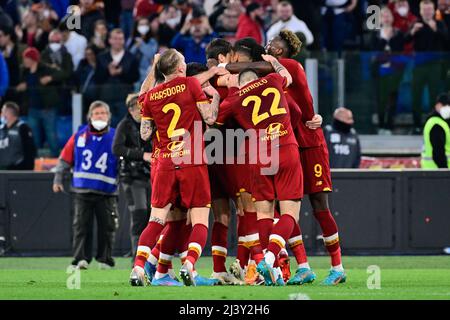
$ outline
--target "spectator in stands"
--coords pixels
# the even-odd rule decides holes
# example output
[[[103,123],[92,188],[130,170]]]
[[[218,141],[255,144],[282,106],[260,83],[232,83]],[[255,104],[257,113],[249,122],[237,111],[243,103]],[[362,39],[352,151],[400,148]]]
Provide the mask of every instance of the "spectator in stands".
[[[253,2],[246,7],[246,11],[239,17],[238,23],[238,27],[236,33],[236,39],[238,40],[243,38],[250,37],[254,38],[259,45],[264,45],[266,40],[265,35],[262,17],[264,13],[263,9],[259,3]]]
[[[324,46],[327,50],[341,52],[345,41],[347,38],[349,26],[347,19],[348,14],[354,10],[357,4],[357,0],[325,0],[325,4],[322,10],[322,27],[323,25],[322,31]]]
[[[19,106],[13,102],[5,102],[1,110],[0,137],[0,170],[34,170],[34,160],[36,156],[36,148],[34,143],[31,129],[27,124],[19,119],[20,111]]]
[[[425,124],[423,132],[424,141],[424,145],[421,162],[421,167],[425,169],[450,168],[450,99],[449,94],[445,93],[440,95],[439,96],[433,110]]]
[[[136,0],[121,0],[120,2],[121,6],[120,17],[120,30],[121,28],[124,32],[126,40],[127,39],[131,36],[131,33],[133,28],[134,22],[133,15],[133,11]]]
[[[277,7],[277,16],[279,20],[271,26],[267,32],[267,41],[268,41],[278,35],[282,29],[287,29],[293,32],[301,32],[305,35],[306,39],[305,46],[311,45],[314,41],[313,35],[306,24],[301,20],[296,17],[293,13],[293,7],[289,2],[285,1],[281,1]]]
[[[116,131],[112,148],[114,154],[120,159],[119,166],[119,179],[124,191],[131,220],[130,223],[130,234],[132,250],[132,256],[133,262],[136,255],[137,246],[140,235],[147,225],[149,220],[151,191],[149,182],[151,154],[152,147],[150,143],[143,141],[140,136],[141,109],[137,102],[138,94],[130,94],[127,98],[126,102],[128,113],[120,122]]]
[[[332,124],[325,127],[324,134],[328,146],[330,161],[330,168],[359,168],[361,160],[361,148],[359,138],[353,127],[354,121],[352,111],[344,107],[341,107],[336,109],[333,115],[334,120]]]
[[[59,19],[58,15],[54,9],[52,8],[50,3],[46,1],[40,1],[42,2],[34,3],[31,7],[31,9],[36,12],[37,12],[38,16],[38,20],[41,28],[46,32],[50,32],[53,28],[57,27],[57,26]]]
[[[6,92],[9,86],[9,73],[7,64],[4,58],[2,53],[0,53],[0,102],[1,102],[6,94]]]
[[[71,110],[71,87],[73,84],[72,76],[74,72],[72,57],[67,50],[62,44],[63,38],[62,33],[57,29],[54,30],[49,33],[49,45],[41,54],[41,59],[42,63],[49,65],[56,71],[52,78],[52,85],[58,86],[58,93],[61,99],[61,104],[58,109],[59,114],[70,114]]]
[[[164,23],[170,28],[174,31],[178,31],[182,25],[181,26],[182,17],[182,13],[180,9],[179,9],[174,5],[169,5],[164,8],[159,15],[159,21],[160,23]]]
[[[116,126],[118,122],[126,113],[124,102],[128,94],[133,91],[133,85],[139,78],[139,65],[134,55],[125,49],[125,38],[122,30],[118,29],[111,30],[109,38],[110,49],[98,55],[96,71],[94,77],[96,84],[99,85],[99,95],[104,101],[108,103],[112,111],[112,127]]]
[[[410,36],[413,40],[416,53],[414,59],[415,65],[413,69],[412,89],[413,99],[414,133],[420,134],[422,127],[422,99],[424,88],[428,87],[430,97],[436,97],[439,90],[440,82],[442,77],[443,61],[442,53],[445,49],[449,40],[448,33],[445,23],[434,19],[435,13],[434,3],[430,0],[422,0],[420,4],[420,18],[413,26],[410,32]]]
[[[243,7],[239,1],[225,3],[227,5],[222,7],[217,7],[215,11],[209,16],[210,24],[213,20],[213,28],[220,38],[225,38],[229,41],[235,42],[235,35],[237,30],[238,22],[239,18],[243,11]]]
[[[67,51],[71,55],[74,71],[77,68],[79,63],[84,57],[85,50],[87,46],[87,39],[83,36],[72,30],[68,30],[67,24],[64,19],[59,25],[59,30],[62,36],[62,43]]]
[[[88,269],[90,252],[86,252],[92,220],[95,215],[97,223],[97,252],[96,259],[101,269],[109,269],[116,264],[112,256],[112,249],[114,241],[114,235],[118,225],[117,190],[117,160],[112,151],[112,144],[115,131],[110,126],[111,114],[108,105],[101,101],[95,101],[90,105],[88,113],[88,125],[82,127],[69,139],[61,153],[55,171],[55,175],[52,188],[55,193],[64,191],[63,178],[65,172],[73,169],[72,187],[71,191],[75,194],[74,205],[73,230],[73,257],[72,266],[82,269]]]
[[[139,18],[133,31],[131,41],[130,48],[130,52],[134,55],[139,62],[139,72],[140,76],[137,85],[138,85],[138,89],[147,76],[148,70],[152,63],[154,55],[158,52],[158,44],[155,39],[151,37],[151,33],[149,21],[147,18]]]
[[[180,32],[176,34],[172,41],[171,46],[176,49],[182,51],[184,55],[186,63],[193,62],[206,63],[205,49],[207,45],[216,35],[209,24],[208,18],[204,15],[199,16],[189,15],[186,19],[184,24]]]
[[[96,66],[96,57],[95,50],[92,46],[88,46],[85,50],[85,58],[81,60],[75,73],[76,79],[76,83],[79,91],[82,95],[83,103],[83,114],[87,114],[87,109],[90,104],[97,99],[98,95],[98,89],[95,83],[94,78]]]
[[[23,22],[23,29],[20,28],[16,28],[16,32],[18,37],[21,42],[25,44],[29,47],[34,47],[40,51],[41,51],[47,46],[48,42],[48,32],[45,31],[40,27],[38,17],[38,13],[30,9],[24,14],[22,22]]]
[[[40,149],[45,141],[48,143],[51,156],[57,156],[59,151],[56,136],[56,119],[58,107],[60,106],[61,102],[57,87],[53,83],[54,77],[58,77],[57,71],[50,67],[41,63],[39,51],[33,47],[29,47],[23,53],[23,69],[21,73],[21,81],[16,88],[18,92],[22,93],[28,106],[28,121],[33,133],[34,140],[37,147]],[[41,132],[45,131],[45,140]]]
[[[152,0],[137,0],[134,6],[134,18],[136,19],[142,17],[147,17],[151,15],[159,12],[160,6],[159,4]]]
[[[322,26],[321,19],[322,21],[321,9],[323,0],[321,1],[299,0],[291,1],[294,10],[294,14],[300,19],[305,22],[313,34],[315,40],[311,46],[311,50],[320,50],[321,46],[321,32]]]
[[[104,50],[108,47],[108,31],[106,23],[107,22],[103,20],[99,20],[95,22],[94,32],[93,35],[90,39],[90,40],[89,44],[93,46],[95,50],[96,53],[99,53]]]
[[[9,74],[9,87],[5,95],[5,100],[11,100],[15,102],[19,102],[19,97],[16,93],[15,88],[18,84],[20,79],[20,69],[22,53],[25,49],[23,44],[17,42],[17,38],[13,28],[0,28],[0,50],[6,62],[8,68]]]
[[[101,10],[96,4],[94,0],[80,0],[79,4],[81,12],[81,28],[80,33],[89,40],[94,34],[94,27],[97,20],[105,19]]]
[[[387,7],[381,8],[381,29],[377,30],[372,33],[371,50],[380,52],[374,58],[374,76],[377,81],[378,99],[378,114],[379,134],[390,134],[393,127],[394,116],[396,109],[398,90],[403,76],[403,72],[408,59],[402,53],[404,49],[405,38],[404,34],[393,26],[394,19],[391,10]]]
[[[446,25],[448,30],[450,30],[450,2],[447,0],[438,0],[437,8],[436,13],[436,21],[443,21]]]
[[[388,6],[392,13],[393,13],[394,19],[393,27],[397,29],[401,32],[406,35],[411,29],[413,25],[417,20],[417,17],[411,12],[409,2],[406,0],[395,0],[390,2]],[[406,39],[404,46],[405,52],[412,52],[413,48],[412,40]]]
[[[176,33],[177,32],[172,29],[165,23],[161,23],[158,14],[153,14],[148,18],[150,27],[151,37],[158,43],[159,51],[169,48],[172,40]]]

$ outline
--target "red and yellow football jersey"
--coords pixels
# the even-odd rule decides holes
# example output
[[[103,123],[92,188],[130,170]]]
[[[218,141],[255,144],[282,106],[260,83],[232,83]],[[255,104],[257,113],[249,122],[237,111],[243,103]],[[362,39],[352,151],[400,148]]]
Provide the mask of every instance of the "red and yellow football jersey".
[[[260,142],[266,142],[269,150],[270,148],[270,141],[277,139],[277,145],[287,145],[291,144],[298,145],[294,135],[290,120],[288,104],[284,92],[286,82],[285,78],[276,73],[272,73],[264,77],[251,82],[235,92],[225,99],[220,106],[217,123],[222,124],[229,118],[234,118],[244,130],[255,129],[264,134],[259,135]]]
[[[312,119],[314,115],[313,100],[308,85],[305,71],[304,70],[300,63],[292,59],[282,58],[278,60],[288,71],[292,77],[292,84],[287,89],[288,93],[298,105],[300,107],[302,114],[302,122],[296,127],[295,134],[300,146],[304,148],[319,146],[326,143],[324,137],[323,132],[321,128],[314,130],[307,128],[304,123]]]
[[[197,108],[197,103],[209,103],[207,98],[201,88],[199,81],[193,77],[178,77],[170,81],[157,86],[139,97],[139,102],[141,106],[143,119],[153,120],[155,123],[159,140],[159,146],[158,169],[170,169],[195,165],[201,165],[205,163],[203,157],[204,146],[203,133],[203,120]]]

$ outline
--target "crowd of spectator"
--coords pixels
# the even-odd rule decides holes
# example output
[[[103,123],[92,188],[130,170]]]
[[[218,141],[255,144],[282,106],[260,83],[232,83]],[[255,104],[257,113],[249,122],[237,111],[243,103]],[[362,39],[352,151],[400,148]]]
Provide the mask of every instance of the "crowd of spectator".
[[[420,1],[392,0],[298,0],[293,1],[269,0],[124,0],[118,1],[84,0],[0,0],[0,101],[12,101],[21,106],[21,115],[27,115],[37,148],[47,143],[53,157],[58,154],[56,123],[57,116],[71,114],[71,92],[81,92],[84,107],[100,97],[111,106],[113,127],[126,114],[125,97],[138,88],[152,63],[153,56],[171,46],[183,52],[187,62],[205,63],[205,47],[213,38],[220,37],[231,41],[250,36],[263,45],[282,29],[287,28],[295,32],[303,42],[304,50],[340,52],[347,50],[370,50],[383,52],[376,58],[377,74],[380,81],[379,126],[388,129],[392,124],[392,105],[406,62],[389,55],[393,52],[411,53],[448,51],[450,42],[448,34],[450,19],[449,0]],[[416,59],[413,105],[415,126],[420,127],[421,96],[424,87],[428,85],[431,97],[438,90],[435,76],[442,64],[437,56],[426,55]],[[366,8],[374,4],[381,6],[381,29],[368,30]]]

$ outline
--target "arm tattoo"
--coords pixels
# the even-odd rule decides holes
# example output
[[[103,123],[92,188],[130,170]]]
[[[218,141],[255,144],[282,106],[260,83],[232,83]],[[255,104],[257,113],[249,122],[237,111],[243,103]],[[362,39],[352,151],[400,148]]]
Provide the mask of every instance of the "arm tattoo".
[[[140,133],[142,140],[147,141],[149,140],[151,136],[154,129],[154,124],[152,120],[145,120],[143,119],[141,120]]]
[[[275,72],[279,73],[283,70],[286,70],[286,68],[277,61],[274,61],[273,63],[273,67],[275,71]]]
[[[198,109],[202,117],[206,124],[211,125],[213,125],[217,119],[220,100],[220,95],[218,94],[214,94],[213,97],[212,102],[209,104],[203,104],[199,105]]]

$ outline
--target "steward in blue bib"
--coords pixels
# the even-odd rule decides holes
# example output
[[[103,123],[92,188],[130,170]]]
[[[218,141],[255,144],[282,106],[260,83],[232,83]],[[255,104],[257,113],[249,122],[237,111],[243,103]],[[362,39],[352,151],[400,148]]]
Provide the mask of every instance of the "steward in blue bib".
[[[101,135],[95,135],[89,131],[89,126],[84,126],[75,134],[74,143],[74,154],[73,175],[72,184],[74,188],[89,189],[99,191],[103,193],[114,193],[117,189],[117,158],[112,152],[112,145],[115,133],[115,129],[111,128],[105,133]]]

